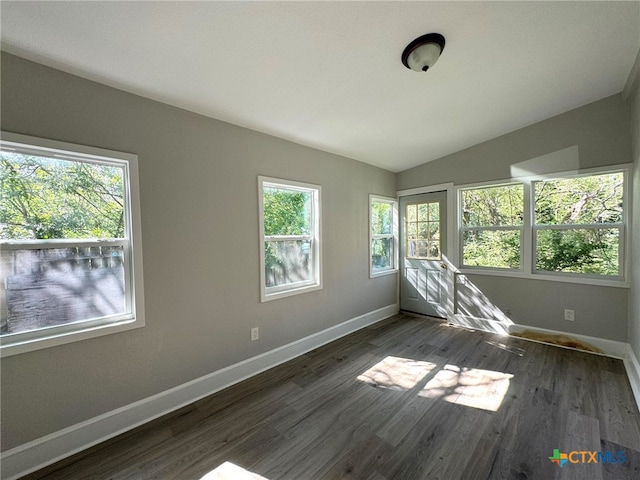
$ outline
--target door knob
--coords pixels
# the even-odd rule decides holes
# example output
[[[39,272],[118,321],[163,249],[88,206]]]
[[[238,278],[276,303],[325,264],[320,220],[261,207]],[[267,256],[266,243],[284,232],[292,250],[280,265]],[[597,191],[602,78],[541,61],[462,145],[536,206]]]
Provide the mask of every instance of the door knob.
[[[444,264],[441,264],[441,268],[446,270],[448,268],[446,264],[442,263]]]

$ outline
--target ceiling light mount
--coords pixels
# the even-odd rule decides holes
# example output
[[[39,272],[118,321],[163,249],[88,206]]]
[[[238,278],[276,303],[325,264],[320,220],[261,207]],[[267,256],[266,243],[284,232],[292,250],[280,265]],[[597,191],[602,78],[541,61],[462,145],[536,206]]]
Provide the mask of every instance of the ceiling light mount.
[[[445,45],[445,40],[444,36],[438,33],[430,33],[419,37],[412,41],[405,49],[402,54],[402,63],[408,68],[414,71],[421,72],[426,72],[435,64],[443,50]]]

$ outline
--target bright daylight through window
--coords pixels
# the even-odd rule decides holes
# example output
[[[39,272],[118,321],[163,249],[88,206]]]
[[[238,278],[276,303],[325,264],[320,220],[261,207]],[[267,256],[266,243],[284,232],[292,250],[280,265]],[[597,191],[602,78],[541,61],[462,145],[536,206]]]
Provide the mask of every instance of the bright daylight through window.
[[[397,219],[398,215],[397,210],[397,202],[392,198],[370,195],[370,276],[372,277],[392,273],[397,271]]]
[[[624,231],[624,174],[620,172],[534,182],[534,210],[535,269],[539,271],[602,275],[616,277],[622,275],[621,241]]]
[[[523,214],[523,184],[514,184],[461,190],[461,228],[462,266],[484,267],[508,269],[519,269],[521,265],[521,253]]]
[[[3,346],[35,342],[99,328],[110,325],[129,325],[142,320],[136,315],[131,204],[131,163],[135,161],[135,155],[121,154],[114,158],[85,153],[92,149],[25,137],[30,143],[6,141],[12,136],[3,135],[0,172],[1,179],[0,226],[2,305],[1,333]],[[64,149],[48,147],[53,144]]]
[[[259,177],[259,183],[261,254],[261,301],[265,301],[322,288],[321,276],[320,207],[321,190],[319,186],[284,180]]]
[[[625,169],[591,173],[564,175],[506,185],[495,185],[460,189],[460,238],[463,267],[522,271],[528,273],[587,279],[624,280],[624,251],[626,223],[625,200]]]

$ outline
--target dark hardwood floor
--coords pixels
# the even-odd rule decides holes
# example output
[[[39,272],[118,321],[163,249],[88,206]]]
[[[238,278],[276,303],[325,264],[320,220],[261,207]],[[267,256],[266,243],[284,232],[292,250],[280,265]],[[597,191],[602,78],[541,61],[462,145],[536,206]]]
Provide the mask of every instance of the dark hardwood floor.
[[[25,478],[68,479],[244,479],[360,479],[364,480],[417,479],[463,480],[484,479],[580,479],[640,479],[640,417],[621,361],[513,338],[463,330],[429,319],[401,314],[323,347]],[[597,454],[573,453],[562,467],[550,460],[557,448],[559,453],[600,452],[600,463],[594,463]]]

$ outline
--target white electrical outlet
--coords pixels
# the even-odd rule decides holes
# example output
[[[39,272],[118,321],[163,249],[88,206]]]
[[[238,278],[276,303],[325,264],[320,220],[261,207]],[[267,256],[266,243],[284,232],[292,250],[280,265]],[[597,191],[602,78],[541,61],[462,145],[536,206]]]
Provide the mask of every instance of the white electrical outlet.
[[[257,341],[259,338],[259,327],[253,327],[255,328],[251,328],[251,341]]]
[[[568,321],[575,321],[575,311],[571,309],[565,309],[564,312],[564,319]]]

